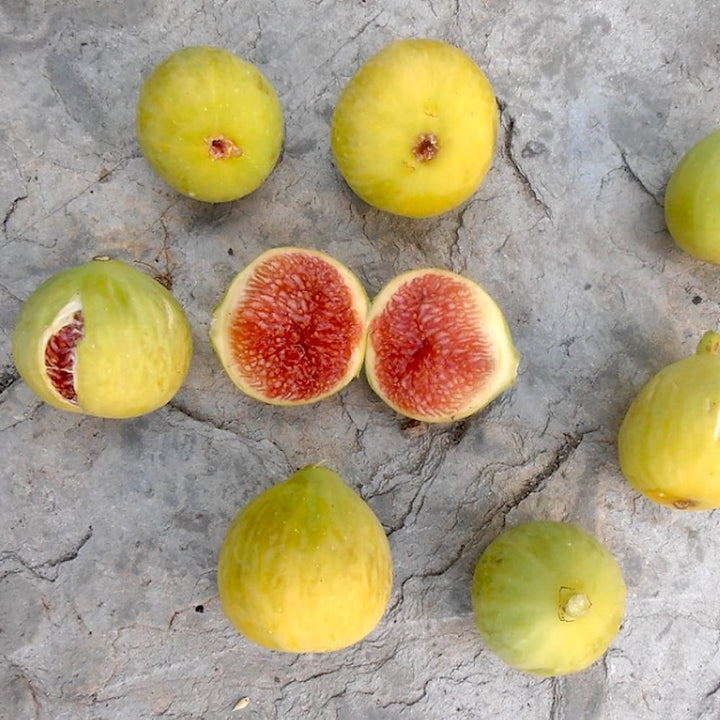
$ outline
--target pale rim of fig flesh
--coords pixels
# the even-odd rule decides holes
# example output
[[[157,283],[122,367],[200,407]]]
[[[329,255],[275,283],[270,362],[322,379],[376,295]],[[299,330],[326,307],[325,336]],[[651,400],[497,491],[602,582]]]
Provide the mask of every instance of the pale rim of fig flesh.
[[[336,393],[361,373],[365,350],[367,314],[369,307],[368,297],[359,279],[342,263],[326,253],[317,250],[292,246],[283,246],[264,251],[235,276],[219,305],[214,309],[210,332],[211,342],[226,372],[237,387],[250,397],[271,404],[285,406],[315,403]],[[248,298],[248,287],[267,265],[279,258],[295,255],[310,258],[325,264],[335,274],[348,296],[348,309],[354,311],[357,331],[350,356],[341,375],[323,390],[307,397],[295,396],[286,392],[275,395],[269,393],[268,386],[264,386],[253,379],[251,369],[244,368],[234,352],[230,338],[231,325],[239,309]],[[268,374],[274,370],[279,374],[290,372],[290,368],[266,365],[262,373]],[[276,299],[268,295],[268,303]],[[295,278],[296,283],[301,284],[300,278]]]
[[[76,373],[77,351],[77,343],[82,340],[84,333],[81,319],[75,338],[76,342],[69,352],[69,364],[61,366],[55,364],[49,360],[53,341],[64,329],[74,325],[78,325],[78,316],[82,318],[83,305],[79,296],[75,294],[60,310],[42,334],[38,346],[38,367],[42,368],[42,376],[49,390],[62,404],[67,405],[69,409],[77,410],[79,403],[77,396],[75,379]],[[71,377],[71,393],[65,394],[58,389],[57,373],[65,374]]]
[[[378,294],[372,302],[368,320],[368,334],[365,363],[366,373],[370,385],[385,403],[401,415],[424,422],[450,422],[463,419],[481,410],[499,395],[515,383],[520,356],[513,344],[509,328],[502,312],[490,295],[477,283],[452,271],[436,268],[421,268],[403,273],[391,280]],[[385,313],[391,312],[391,303],[412,284],[432,275],[461,290],[468,303],[455,309],[452,315],[435,317],[433,321],[437,334],[418,338],[418,353],[423,353],[432,359],[434,352],[441,362],[431,367],[433,390],[440,397],[449,397],[446,387],[457,382],[457,373],[449,363],[451,354],[459,347],[455,341],[445,330],[460,318],[475,325],[469,332],[486,353],[486,368],[483,377],[449,399],[447,404],[438,404],[431,399],[411,398],[413,378],[409,372],[385,382],[381,379],[384,351],[377,348],[376,325]],[[434,312],[435,298],[427,296],[424,311],[431,317]],[[402,398],[403,388],[409,388],[407,401]],[[443,345],[450,352],[442,356]]]

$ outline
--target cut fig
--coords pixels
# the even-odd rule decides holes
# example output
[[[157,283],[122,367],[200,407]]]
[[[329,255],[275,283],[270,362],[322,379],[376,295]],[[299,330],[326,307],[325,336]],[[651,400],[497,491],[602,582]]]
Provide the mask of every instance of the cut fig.
[[[213,315],[211,341],[223,366],[237,387],[253,398],[275,405],[296,405],[316,402],[337,392],[360,373],[364,354],[368,299],[362,284],[350,270],[332,257],[318,251],[292,247],[282,247],[266,251],[236,276]]]
[[[85,264],[57,273],[34,291],[21,310],[12,339],[14,361],[23,379],[39,398],[59,409],[109,418],[126,418],[148,413],[167,403],[179,389],[188,371],[192,353],[192,337],[189,324],[183,310],[168,290],[148,275],[122,262],[105,258],[97,258]]]
[[[396,277],[378,294],[371,306],[368,322],[369,327],[365,362],[367,377],[372,388],[389,406],[404,416],[426,422],[446,422],[464,418],[482,409],[515,382],[519,358],[502,312],[490,296],[475,282],[449,271],[438,269],[417,269]]]

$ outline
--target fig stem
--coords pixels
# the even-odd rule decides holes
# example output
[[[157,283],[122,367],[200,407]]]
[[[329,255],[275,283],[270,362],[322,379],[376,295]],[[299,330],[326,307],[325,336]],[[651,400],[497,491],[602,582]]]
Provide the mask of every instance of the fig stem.
[[[571,621],[579,619],[586,615],[591,606],[591,602],[585,593],[575,591],[569,588],[562,587],[560,591],[559,614],[561,620],[566,621]]]
[[[713,331],[706,331],[704,334],[698,344],[696,354],[708,353],[717,355],[720,354],[720,333]]]

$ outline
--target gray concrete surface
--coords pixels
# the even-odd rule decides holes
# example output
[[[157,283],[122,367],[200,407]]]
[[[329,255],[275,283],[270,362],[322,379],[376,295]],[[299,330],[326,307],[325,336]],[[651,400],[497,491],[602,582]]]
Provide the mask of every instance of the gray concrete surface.
[[[720,718],[720,523],[717,513],[675,514],[638,497],[618,472],[614,437],[634,392],[660,367],[693,351],[703,330],[719,327],[720,271],[684,255],[673,244],[663,226],[663,188],[676,161],[696,141],[720,124],[720,1],[603,1],[346,0],[226,2],[218,0],[1,0],[0,5],[0,212],[3,218],[0,256],[0,717],[7,720],[270,719],[391,720],[469,718],[577,720]],[[452,426],[410,427],[382,405],[361,378],[333,399],[302,409],[278,409],[246,399],[229,382],[207,342],[210,312],[234,274],[262,250],[282,243],[317,247],[346,262],[372,293],[399,271],[426,265],[449,267],[482,283],[504,310],[523,360],[517,386],[473,419]],[[229,521],[249,498],[306,463],[322,461],[335,469],[368,500],[387,529],[396,563],[391,608],[374,634],[352,649],[327,655],[293,656],[258,649],[235,633],[222,614],[215,588],[216,556]],[[495,163],[480,191],[466,205],[438,219],[414,221],[383,215],[354,198],[332,167],[328,124],[338,91],[362,61],[394,37],[433,36],[459,45],[487,70],[503,110]],[[35,400],[12,366],[10,335],[22,301],[50,273],[104,253],[168,274],[192,324],[197,350],[184,388],[168,406],[139,420],[109,421],[60,413]],[[629,590],[625,623],[605,658],[574,677],[541,680],[508,669],[488,651],[474,628],[469,593],[470,577],[481,550],[505,527],[533,517],[572,520],[593,533],[617,556]],[[154,176],[140,155],[134,136],[134,104],[142,78],[168,52],[187,44],[220,44],[258,64],[279,91],[286,116],[287,140],[280,164],[260,191],[234,204],[207,206],[179,197]],[[234,713],[231,708],[245,695],[250,704]]]

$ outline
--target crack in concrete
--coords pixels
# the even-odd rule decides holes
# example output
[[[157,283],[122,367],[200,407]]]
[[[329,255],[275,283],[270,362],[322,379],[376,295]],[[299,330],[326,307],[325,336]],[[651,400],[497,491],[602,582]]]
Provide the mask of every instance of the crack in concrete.
[[[510,164],[514,173],[534,202],[543,212],[548,219],[552,221],[553,217],[551,209],[542,197],[541,193],[537,190],[525,171],[517,160],[513,148],[513,142],[515,130],[515,118],[509,113],[505,101],[497,100],[501,115],[501,121],[505,132],[503,145],[504,155]]]
[[[12,366],[8,366],[0,375],[0,395],[13,386],[20,378],[19,374]]]
[[[8,232],[8,225],[12,216],[17,211],[18,206],[21,202],[29,197],[29,193],[27,191],[22,195],[18,196],[11,202],[9,207],[5,214],[2,224],[3,233],[7,238]]]
[[[93,535],[93,529],[91,525],[79,540],[69,549],[57,557],[34,565],[27,562],[17,553],[13,551],[6,552],[0,555],[0,562],[12,561],[20,565],[20,569],[10,569],[0,573],[0,582],[9,576],[26,570],[36,577],[49,582],[55,582],[58,578],[61,566],[76,559],[83,548]]]
[[[662,208],[663,205],[655,194],[645,183],[637,172],[632,167],[628,160],[627,154],[625,150],[616,145],[620,153],[622,164],[622,168],[632,181],[642,189],[644,193],[648,195],[658,207]]]

